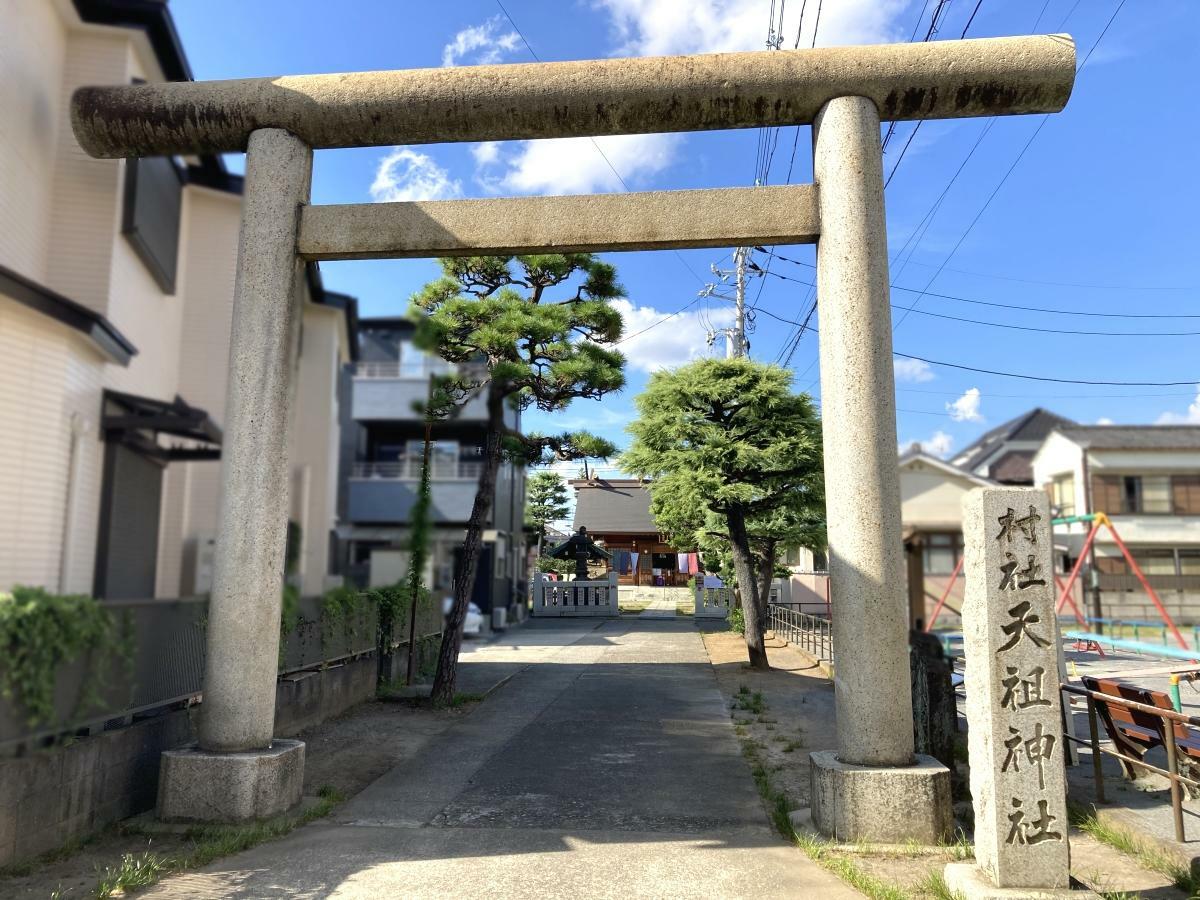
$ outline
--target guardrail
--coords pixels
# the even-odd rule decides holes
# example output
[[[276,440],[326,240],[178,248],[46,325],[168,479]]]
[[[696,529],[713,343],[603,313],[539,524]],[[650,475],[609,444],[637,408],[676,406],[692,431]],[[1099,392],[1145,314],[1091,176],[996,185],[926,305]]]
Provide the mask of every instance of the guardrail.
[[[1063,736],[1068,740],[1091,748],[1096,800],[1099,804],[1105,802],[1102,754],[1113,756],[1126,764],[1166,777],[1169,781],[1176,840],[1182,843],[1185,839],[1183,812],[1182,784],[1200,790],[1200,781],[1180,774],[1178,770],[1179,749],[1176,744],[1180,729],[1187,735],[1189,727],[1200,726],[1199,718],[1076,686],[1064,683],[1059,688],[1063,693],[1086,698],[1089,730],[1089,739],[1080,738],[1066,732]],[[1167,770],[1121,753],[1116,749],[1100,746],[1097,703],[1123,708],[1159,718],[1162,722],[1162,734],[1171,737],[1163,742],[1167,758]]]
[[[407,458],[396,462],[355,462],[352,467],[351,478],[366,479],[420,480],[422,460]],[[482,470],[482,462],[478,460],[462,460],[450,461],[431,458],[430,469],[430,477],[434,480],[477,480]]]
[[[830,620],[818,616],[797,612],[777,604],[769,604],[769,626],[776,635],[821,661],[833,665],[835,661],[834,650]]]
[[[352,376],[361,379],[401,379],[424,380],[435,374],[441,375],[448,374],[454,370],[454,366],[439,359],[426,357],[413,360],[399,361],[364,361],[356,364]]]

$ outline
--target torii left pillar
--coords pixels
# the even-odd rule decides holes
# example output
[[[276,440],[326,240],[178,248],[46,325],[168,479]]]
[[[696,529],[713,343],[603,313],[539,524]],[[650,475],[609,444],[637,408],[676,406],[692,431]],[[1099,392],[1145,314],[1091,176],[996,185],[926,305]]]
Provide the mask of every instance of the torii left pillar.
[[[273,738],[288,500],[288,450],[300,317],[299,287],[304,272],[296,247],[301,210],[310,197],[312,151],[305,143],[282,129],[259,129],[249,139],[235,289],[227,395],[225,440],[221,460],[221,498],[208,626],[206,668],[198,747],[163,753],[158,798],[158,818],[178,822],[234,822],[269,817],[300,803],[304,769],[304,742]]]

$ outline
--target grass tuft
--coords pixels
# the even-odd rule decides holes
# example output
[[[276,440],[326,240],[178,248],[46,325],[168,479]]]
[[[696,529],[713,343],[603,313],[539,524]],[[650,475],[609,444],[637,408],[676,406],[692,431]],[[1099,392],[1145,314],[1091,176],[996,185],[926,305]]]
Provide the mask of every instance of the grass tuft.
[[[1162,850],[1122,829],[1113,826],[1099,819],[1093,810],[1069,803],[1069,813],[1071,824],[1099,841],[1120,851],[1133,858],[1144,867],[1170,878],[1175,886],[1191,897],[1200,896],[1200,878],[1195,877],[1190,870]],[[1105,896],[1119,897],[1120,893]]]
[[[160,879],[171,868],[171,861],[152,852],[144,852],[136,855],[125,853],[117,866],[106,867],[99,875],[93,895],[100,900],[129,892],[151,885]]]
[[[241,852],[262,843],[284,836],[296,828],[329,814],[344,797],[335,787],[324,786],[318,790],[319,800],[295,818],[238,825],[199,826],[188,830],[184,836],[192,842],[190,850],[183,854],[166,857],[150,852],[123,855],[118,865],[107,867],[100,871],[93,893],[100,900],[120,895],[151,885],[167,875],[203,866],[219,858]]]

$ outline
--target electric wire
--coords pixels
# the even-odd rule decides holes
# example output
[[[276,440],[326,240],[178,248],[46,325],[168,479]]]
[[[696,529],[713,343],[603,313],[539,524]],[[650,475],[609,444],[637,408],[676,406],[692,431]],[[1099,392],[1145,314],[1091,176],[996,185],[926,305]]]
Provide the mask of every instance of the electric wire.
[[[926,290],[940,276],[945,266],[952,259],[1010,176],[1049,120],[1048,113],[1041,120],[1014,160],[990,194],[987,199],[933,275],[926,284]],[[1076,79],[1085,67],[1127,1],[1119,0],[1113,12],[1076,71]],[[921,301],[924,291],[893,325],[893,333],[901,326],[909,314]]]
[[[1200,313],[1118,313],[1063,309],[1050,307],[1029,306],[976,299],[936,292],[928,291],[925,296],[935,298],[999,308],[1059,315],[1086,317],[1136,319],[1200,319]],[[774,258],[802,267],[816,269],[813,264],[776,253]],[[787,280],[791,280],[803,285],[814,286],[813,283],[771,272],[773,276]],[[893,284],[889,286],[894,290],[917,293],[921,290]]]

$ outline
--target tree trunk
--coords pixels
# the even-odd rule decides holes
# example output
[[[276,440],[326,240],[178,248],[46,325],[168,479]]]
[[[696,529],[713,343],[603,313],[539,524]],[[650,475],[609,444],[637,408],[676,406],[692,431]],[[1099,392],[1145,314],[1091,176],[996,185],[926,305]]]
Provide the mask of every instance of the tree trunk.
[[[751,667],[757,669],[769,669],[764,640],[765,623],[762,618],[758,590],[746,527],[744,510],[736,504],[727,509],[726,519],[736,578],[741,593],[745,627],[745,638]]]
[[[461,649],[465,618],[475,582],[484,529],[493,503],[498,470],[501,459],[503,418],[503,398],[494,382],[489,387],[488,402],[489,420],[483,464],[458,566],[455,573],[454,600],[443,635],[432,692],[432,702],[436,705],[448,705],[455,696],[458,657]]]
[[[760,578],[758,593],[758,607],[764,632],[768,629],[770,624],[769,607],[770,588],[773,577],[774,569],[777,556],[776,551],[776,544],[773,540],[764,545],[761,563]]]

